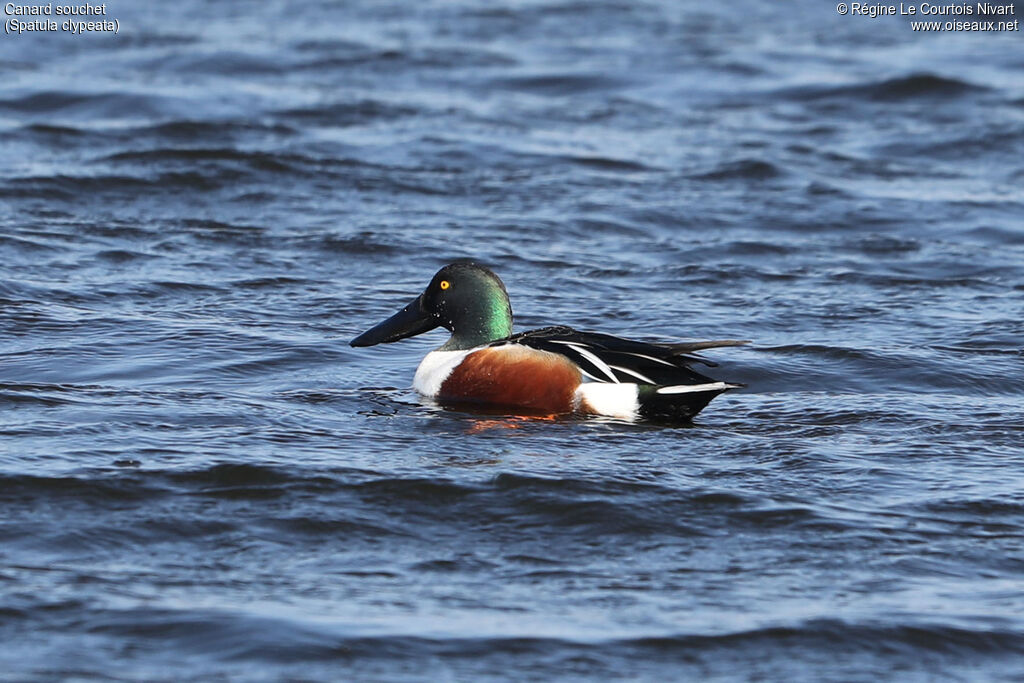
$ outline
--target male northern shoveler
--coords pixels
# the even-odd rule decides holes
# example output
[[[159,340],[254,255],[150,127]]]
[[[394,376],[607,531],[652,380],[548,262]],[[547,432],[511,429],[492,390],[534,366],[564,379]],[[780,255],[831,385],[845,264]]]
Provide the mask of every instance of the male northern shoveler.
[[[503,283],[491,270],[473,263],[453,263],[439,270],[425,290],[399,312],[349,342],[356,347],[394,342],[442,326],[451,332],[451,338],[438,349],[427,354],[415,373],[414,386],[421,394],[446,402],[467,402],[508,407],[547,414],[577,412],[628,418],[691,419],[721,392],[742,386],[710,379],[689,367],[696,362],[715,365],[693,353],[708,348],[741,345],[746,341],[725,340],[670,344],[633,341],[605,334],[582,332],[563,326],[548,327],[513,335],[511,303]]]

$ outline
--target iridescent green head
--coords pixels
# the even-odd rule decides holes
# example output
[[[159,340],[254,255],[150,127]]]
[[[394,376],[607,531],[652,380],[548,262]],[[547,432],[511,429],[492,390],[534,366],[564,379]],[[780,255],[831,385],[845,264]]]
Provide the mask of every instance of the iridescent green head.
[[[460,262],[447,265],[436,274],[424,292],[399,312],[351,341],[351,346],[366,346],[397,341],[442,326],[453,333],[441,350],[467,349],[507,337],[512,332],[512,313],[508,295],[502,282],[491,270],[474,263]]]

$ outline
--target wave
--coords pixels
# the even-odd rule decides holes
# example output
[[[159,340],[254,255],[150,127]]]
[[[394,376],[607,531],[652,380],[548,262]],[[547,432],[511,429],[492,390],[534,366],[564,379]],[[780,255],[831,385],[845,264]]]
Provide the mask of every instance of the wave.
[[[730,180],[751,180],[758,181],[774,179],[785,175],[783,169],[777,165],[763,160],[753,159],[745,159],[723,164],[709,171],[692,175],[691,178],[699,180],[725,181]]]
[[[634,84],[633,82],[625,79],[594,73],[545,73],[543,74],[515,76],[488,79],[487,85],[493,88],[513,90],[548,96],[563,96],[593,92],[607,93],[620,90]]]
[[[604,171],[621,172],[648,172],[658,170],[648,165],[634,160],[595,156],[568,156],[563,158],[569,162],[580,166]]]
[[[0,100],[0,111],[12,111],[24,115],[55,115],[79,117],[85,119],[106,119],[110,120],[160,118],[176,114],[184,115],[190,105],[185,99],[149,93],[112,91],[98,92],[78,92],[66,90],[43,90]]]
[[[985,92],[989,89],[964,80],[927,73],[917,73],[909,75],[842,86],[809,86],[780,91],[786,98],[803,100],[841,99],[864,100],[884,102],[897,102],[907,100],[934,99],[953,99],[973,94]]]
[[[287,137],[299,134],[300,130],[278,122],[269,123],[247,119],[217,119],[183,118],[134,128],[130,131],[134,139],[142,137],[150,137],[194,144],[200,140],[215,141],[221,145],[244,136],[274,136]]]
[[[1019,349],[1003,348],[999,354],[987,353],[983,364],[967,365],[963,363],[962,350],[923,353],[916,346],[891,346],[875,349],[809,343],[759,347],[752,347],[751,351],[768,356],[746,366],[738,380],[765,392],[804,390],[813,387],[817,390],[862,392],[865,396],[903,392],[907,394],[946,393],[962,396],[1020,395],[1020,388],[1012,380],[1012,368],[1020,355]]]
[[[819,521],[820,511],[804,504],[766,500],[736,492],[699,489],[682,490],[639,482],[597,482],[575,479],[550,479],[503,473],[489,483],[462,483],[440,478],[384,478],[367,471],[348,469],[311,474],[298,469],[239,464],[220,464],[194,471],[154,471],[55,477],[10,474],[0,475],[0,501],[74,500],[78,505],[105,505],[112,501],[144,501],[169,495],[218,499],[224,501],[293,499],[297,496],[311,496],[335,501],[334,505],[344,516],[325,515],[322,507],[315,517],[307,513],[280,515],[281,511],[268,509],[266,517],[256,516],[257,523],[298,528],[305,533],[329,535],[350,524],[355,529],[372,526],[415,535],[455,522],[502,526],[511,523],[520,531],[533,528],[585,536],[674,537],[717,535],[725,530],[789,528]],[[387,525],[373,520],[391,520]]]
[[[437,635],[436,625],[427,635],[415,632],[381,633],[382,628],[366,629],[344,620],[307,621],[252,612],[212,609],[139,608],[93,610],[84,630],[92,636],[113,637],[160,647],[161,652],[200,657],[199,667],[242,662],[282,667],[328,662],[371,667],[373,662],[388,662],[389,670],[402,663],[415,663],[420,672],[439,666],[449,672],[494,672],[514,665],[517,673],[564,673],[568,670],[592,675],[615,672],[650,675],[672,664],[677,672],[735,673],[735,666],[746,668],[757,662],[760,671],[790,671],[794,667],[812,665],[819,676],[827,671],[843,679],[843,672],[862,674],[864,667],[945,673],[963,664],[961,657],[1009,657],[1024,653],[1024,635],[1011,629],[967,628],[938,623],[853,622],[836,619],[811,619],[790,624],[711,633],[683,633],[620,638],[573,638],[526,634],[490,635],[465,633],[454,623],[445,629],[454,635]],[[67,603],[52,611],[54,620],[75,607]]]
[[[297,126],[334,126],[343,127],[365,125],[415,116],[427,113],[423,108],[400,104],[394,104],[376,100],[365,99],[353,102],[347,101],[320,103],[316,106],[301,107],[278,110],[273,113]]]
[[[307,53],[320,52],[319,56],[297,60],[293,69],[318,72],[341,69],[350,70],[366,70],[386,73],[416,70],[487,69],[497,67],[511,67],[519,63],[515,57],[488,47],[446,46],[425,46],[405,48],[384,48],[352,42],[329,41],[305,41],[300,44],[300,52]]]
[[[265,54],[261,55],[239,50],[184,50],[164,53],[152,60],[142,58],[137,63],[139,68],[150,69],[157,67],[162,70],[179,74],[196,76],[215,75],[244,78],[271,78],[288,72],[290,65],[283,63],[279,54]]]

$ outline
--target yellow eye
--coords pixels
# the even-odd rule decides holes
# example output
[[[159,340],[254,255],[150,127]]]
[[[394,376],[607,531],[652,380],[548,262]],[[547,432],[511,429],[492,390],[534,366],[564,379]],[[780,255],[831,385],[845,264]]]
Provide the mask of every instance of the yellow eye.
[[[439,285],[442,290],[446,290],[450,288],[450,282],[446,280],[442,280],[439,284]]]

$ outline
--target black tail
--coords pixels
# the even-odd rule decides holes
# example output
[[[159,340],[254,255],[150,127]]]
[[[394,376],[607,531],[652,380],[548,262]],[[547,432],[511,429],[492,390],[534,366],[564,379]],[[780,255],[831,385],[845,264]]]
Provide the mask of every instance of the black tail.
[[[720,394],[732,388],[737,388],[741,385],[721,383],[715,383],[721,386],[702,390],[693,390],[676,393],[659,393],[659,390],[670,389],[672,387],[640,386],[638,396],[639,412],[642,417],[649,419],[675,421],[689,421],[708,405],[710,401]]]

